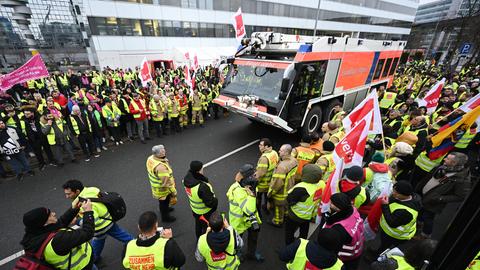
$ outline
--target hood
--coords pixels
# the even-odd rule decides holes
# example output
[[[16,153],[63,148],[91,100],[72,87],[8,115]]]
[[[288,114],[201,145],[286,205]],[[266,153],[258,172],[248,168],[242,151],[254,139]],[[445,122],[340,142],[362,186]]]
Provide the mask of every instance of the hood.
[[[207,235],[207,242],[210,248],[217,254],[225,251],[228,246],[230,242],[230,231],[226,229],[222,230],[224,231],[218,232],[209,232]]]
[[[336,263],[337,259],[337,255],[321,246],[315,241],[309,241],[309,242],[306,247],[306,252],[308,260],[309,261],[318,268],[323,269],[329,268],[331,267]]]
[[[199,173],[195,173],[189,170],[185,176],[183,180],[184,187],[191,188],[199,184],[202,182],[209,183],[208,178],[203,175]]]
[[[389,166],[387,164],[383,163],[371,162],[368,166],[373,172],[378,173],[388,173],[389,170]]]
[[[57,224],[53,224],[45,226],[42,229],[38,230],[26,230],[26,232],[23,238],[20,243],[23,247],[25,251],[36,252],[41,246],[43,242],[48,236],[50,232],[53,232],[58,230],[61,226]]]
[[[391,202],[396,202],[400,204],[402,204],[418,211],[420,211],[422,207],[422,200],[420,196],[418,194],[414,193],[412,196],[412,199],[407,201],[399,201],[391,197]]]

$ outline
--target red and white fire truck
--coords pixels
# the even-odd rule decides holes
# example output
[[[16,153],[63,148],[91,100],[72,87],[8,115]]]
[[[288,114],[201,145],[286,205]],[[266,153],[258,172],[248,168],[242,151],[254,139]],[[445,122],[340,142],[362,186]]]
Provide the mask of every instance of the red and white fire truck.
[[[296,132],[307,133],[319,129],[322,123],[330,118],[335,106],[341,105],[345,111],[351,110],[364,99],[371,89],[382,86],[389,87],[393,81],[393,77],[407,41],[390,41],[328,36],[318,37],[291,35],[269,32],[254,32],[249,39],[244,39],[234,58],[225,58],[219,68],[226,72],[223,88],[214,102],[231,111],[245,116],[252,120],[274,126],[290,133]]]

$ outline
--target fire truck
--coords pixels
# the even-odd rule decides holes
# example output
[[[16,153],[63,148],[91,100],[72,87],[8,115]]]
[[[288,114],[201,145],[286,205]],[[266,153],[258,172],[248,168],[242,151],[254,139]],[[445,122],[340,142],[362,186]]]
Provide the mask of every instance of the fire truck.
[[[214,102],[230,111],[243,115],[255,122],[260,122],[274,126],[290,133],[299,132],[303,134],[315,131],[320,128],[322,123],[331,119],[336,107],[341,106],[344,111],[350,111],[363,100],[372,88],[388,87],[392,84],[394,74],[407,41],[370,40],[357,38],[325,36],[319,37],[292,35],[270,32],[255,32],[248,38],[244,39],[235,56],[223,59],[219,67],[225,74],[223,88]]]

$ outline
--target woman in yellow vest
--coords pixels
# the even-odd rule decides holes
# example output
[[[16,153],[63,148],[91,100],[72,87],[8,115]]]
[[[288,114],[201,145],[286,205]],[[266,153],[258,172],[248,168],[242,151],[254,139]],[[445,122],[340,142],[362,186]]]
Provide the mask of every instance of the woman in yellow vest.
[[[177,269],[185,264],[185,255],[176,242],[172,237],[173,235],[171,229],[158,228],[158,220],[157,216],[154,212],[148,211],[139,216],[138,227],[140,231],[138,238],[130,241],[127,246],[123,260],[123,266],[127,269],[141,269],[158,270]]]

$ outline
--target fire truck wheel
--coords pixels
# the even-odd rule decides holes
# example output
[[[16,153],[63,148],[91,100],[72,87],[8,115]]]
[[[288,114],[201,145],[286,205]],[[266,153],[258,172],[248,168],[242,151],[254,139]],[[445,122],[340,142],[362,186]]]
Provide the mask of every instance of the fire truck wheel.
[[[302,134],[307,134],[316,131],[321,127],[322,123],[322,109],[318,106],[314,106],[309,112],[307,116],[304,124],[302,128]]]
[[[335,114],[333,110],[335,106],[339,105],[342,106],[342,102],[341,101],[337,99],[334,99],[329,102],[327,107],[325,108],[323,118],[323,122],[326,122],[333,118],[334,114]]]

